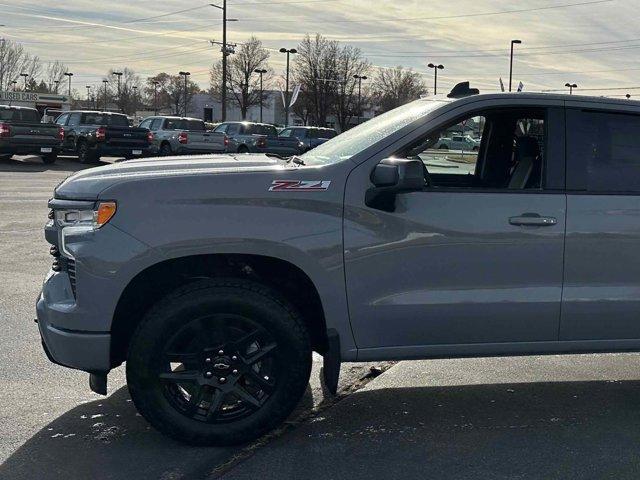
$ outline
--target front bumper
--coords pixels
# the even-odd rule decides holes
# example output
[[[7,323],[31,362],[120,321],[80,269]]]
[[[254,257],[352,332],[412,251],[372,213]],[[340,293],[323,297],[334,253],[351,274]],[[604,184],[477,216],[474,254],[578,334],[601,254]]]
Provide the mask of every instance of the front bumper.
[[[111,335],[106,332],[92,332],[69,330],[58,325],[65,323],[75,306],[66,302],[55,303],[48,300],[44,290],[48,288],[58,289],[69,280],[64,278],[66,274],[59,272],[49,276],[37,301],[36,307],[39,330],[45,352],[51,361],[60,365],[89,372],[105,372],[110,370],[110,351]]]

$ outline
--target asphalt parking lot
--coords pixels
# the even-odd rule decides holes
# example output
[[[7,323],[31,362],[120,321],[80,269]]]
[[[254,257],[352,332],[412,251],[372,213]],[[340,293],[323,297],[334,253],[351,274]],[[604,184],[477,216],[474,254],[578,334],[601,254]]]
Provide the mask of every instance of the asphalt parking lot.
[[[399,363],[357,391],[332,402],[325,397],[319,383],[319,361],[315,361],[314,376],[297,415],[319,405],[321,410],[259,445],[249,448],[195,448],[178,444],[153,431],[135,411],[126,389],[122,368],[109,375],[109,397],[101,397],[88,391],[87,375],[50,364],[42,352],[34,319],[34,302],[51,260],[41,231],[47,215],[46,201],[57,183],[82,166],[67,158],[52,166],[45,166],[35,157],[0,162],[0,272],[0,462],[0,479],[120,479],[147,478],[174,479],[223,478],[227,479],[272,478],[339,479],[343,478],[536,479],[628,479],[640,477],[640,356],[636,354],[590,355],[443,360]],[[344,389],[366,375],[371,365],[343,365],[342,384]]]

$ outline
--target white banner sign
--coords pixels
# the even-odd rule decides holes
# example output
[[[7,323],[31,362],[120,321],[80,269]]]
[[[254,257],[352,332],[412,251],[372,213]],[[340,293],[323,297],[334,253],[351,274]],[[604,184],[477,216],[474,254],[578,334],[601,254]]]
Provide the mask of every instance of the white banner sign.
[[[11,91],[0,92],[0,102],[16,102],[39,103],[66,103],[68,100],[67,96],[63,95],[44,93],[40,93],[19,91],[15,92]]]

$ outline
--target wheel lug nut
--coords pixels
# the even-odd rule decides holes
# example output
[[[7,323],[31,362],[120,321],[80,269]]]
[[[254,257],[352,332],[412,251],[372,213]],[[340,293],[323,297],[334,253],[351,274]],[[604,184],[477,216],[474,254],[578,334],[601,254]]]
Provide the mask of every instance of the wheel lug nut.
[[[237,355],[236,357],[235,355],[230,358],[234,361],[238,360],[237,359]]]
[[[264,378],[263,376],[264,380],[269,381],[269,376],[264,376]]]
[[[220,383],[224,383],[226,380],[227,379],[223,377],[222,376],[219,380]]]
[[[238,372],[238,370],[234,369],[232,372],[233,374],[237,374]]]
[[[206,358],[205,361],[206,363],[210,363],[212,361],[211,358]]]
[[[219,350],[218,354],[221,355],[225,354],[224,353],[224,351],[223,350]]]
[[[210,378],[213,376],[212,372],[209,372],[209,371],[205,373],[205,377]]]

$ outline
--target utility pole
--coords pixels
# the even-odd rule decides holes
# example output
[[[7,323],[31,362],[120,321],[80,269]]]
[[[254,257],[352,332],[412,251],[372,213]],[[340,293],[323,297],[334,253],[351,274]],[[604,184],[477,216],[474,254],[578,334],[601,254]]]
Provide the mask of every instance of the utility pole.
[[[367,80],[367,76],[355,74],[353,76],[358,82],[358,126],[361,122],[362,111],[361,100],[361,84],[363,80]]]
[[[90,96],[91,86],[90,85],[86,85],[87,95],[87,108],[90,108],[91,98],[90,100]]]
[[[137,85],[133,85],[132,87],[133,93],[133,101],[134,117],[136,116],[137,112],[137,93],[138,87]]]
[[[259,74],[260,80],[260,123],[263,123],[263,74],[267,73],[267,69],[255,69],[254,72]]]
[[[223,123],[226,119],[227,101],[227,57],[234,52],[235,44],[231,45],[227,44],[227,22],[234,22],[239,20],[237,19],[231,19],[227,18],[227,5],[226,0],[222,0],[222,6],[214,4],[210,4],[210,6],[220,9],[223,15],[222,30],[222,41],[221,45],[222,57],[222,74],[221,97],[221,117]],[[220,44],[220,42],[211,41],[211,44]]]
[[[109,82],[107,81],[109,80],[104,79],[103,78],[104,90],[104,109],[105,113],[108,109],[107,86]]]
[[[294,48],[288,49],[283,47],[278,50],[282,53],[286,53],[287,57],[286,64],[286,76],[285,99],[285,128],[289,123],[289,112],[290,104],[289,106],[290,101],[289,96],[289,85],[290,63],[290,54],[296,54],[297,50]]]
[[[190,77],[191,73],[190,72],[182,71],[181,70],[178,74],[184,77],[184,117],[188,116],[187,115],[187,80],[189,75]]]
[[[578,87],[577,84],[573,83],[574,84],[568,83],[567,82],[564,86],[569,88],[570,95],[572,95],[572,93],[573,89]]]
[[[510,49],[510,59],[509,80],[509,92],[513,91],[512,90],[512,82],[513,64],[513,60],[514,44],[522,44],[521,40],[513,39],[515,40],[511,40]]]
[[[444,69],[444,66],[441,64],[437,64],[429,63],[427,67],[435,69],[434,70],[434,95],[438,94],[437,93],[437,71],[440,70]]]
[[[70,72],[65,72],[64,75],[68,77],[68,95],[70,101],[71,99],[71,85],[72,77],[74,74]]]
[[[157,81],[153,81],[154,91],[154,108],[155,114],[157,117],[158,113],[158,109],[157,88],[159,84],[159,82]]]

